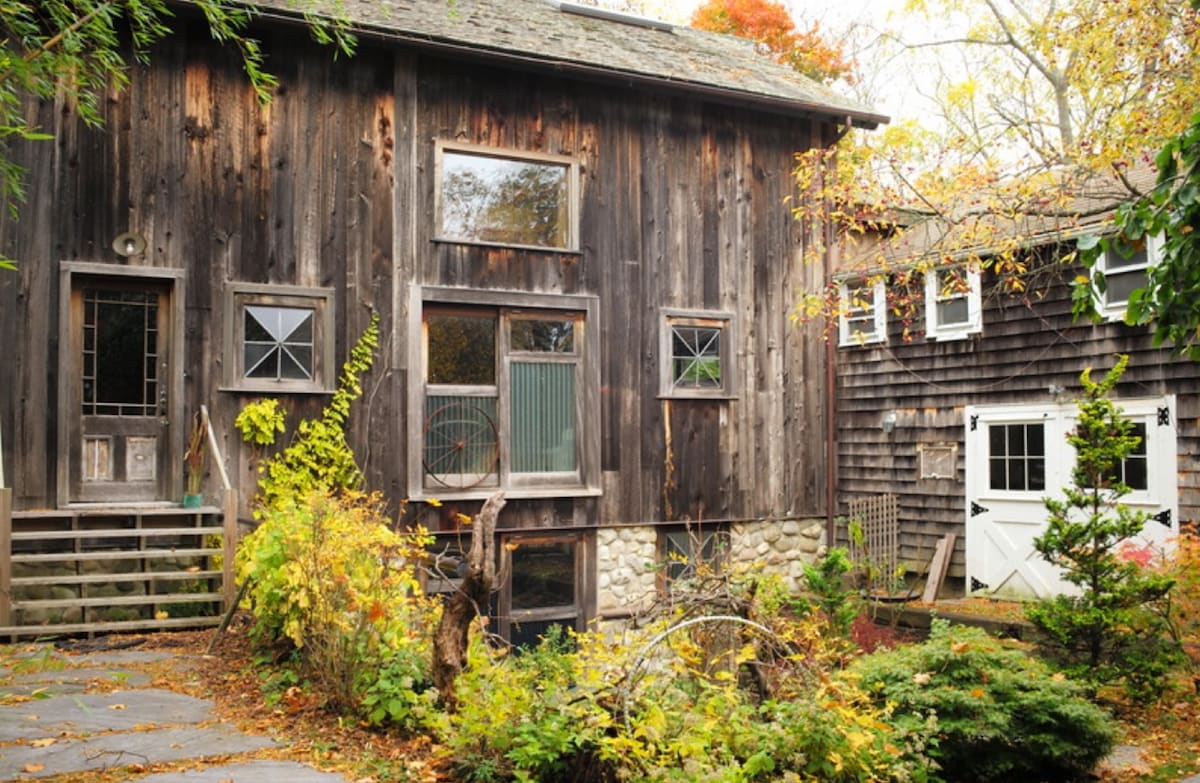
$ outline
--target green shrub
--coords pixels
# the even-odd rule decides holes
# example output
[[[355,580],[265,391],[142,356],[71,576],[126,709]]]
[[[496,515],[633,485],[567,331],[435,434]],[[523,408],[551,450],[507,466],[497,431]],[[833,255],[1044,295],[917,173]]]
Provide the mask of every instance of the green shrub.
[[[914,731],[932,730],[930,755],[942,766],[941,776],[947,781],[1069,781],[1085,775],[1112,747],[1114,732],[1107,714],[1084,698],[1080,687],[1021,650],[1009,647],[978,629],[949,626],[945,621],[935,621],[929,641],[864,656],[849,669],[879,704],[894,704],[893,720]]]
[[[818,780],[839,783],[928,780],[929,760],[921,754],[920,735],[893,728],[885,713],[850,684],[829,682],[794,692],[790,697],[759,701],[733,677],[693,669],[689,650],[675,651],[666,643],[647,652],[646,643],[665,627],[661,624],[632,632],[621,641],[595,633],[575,635],[572,649],[553,639],[520,656],[485,656],[482,645],[474,644],[471,664],[457,683],[462,695],[457,713],[448,718],[441,737],[461,776],[471,781],[590,781],[631,780],[651,782]],[[681,634],[680,647],[692,644]]]
[[[1063,499],[1045,498],[1049,519],[1046,530],[1033,544],[1046,561],[1062,570],[1063,578],[1078,589],[1077,595],[1059,595],[1030,606],[1026,614],[1044,635],[1045,647],[1069,675],[1087,684],[1094,691],[1105,684],[1119,682],[1138,700],[1160,696],[1167,684],[1170,670],[1183,659],[1179,647],[1171,635],[1161,606],[1174,583],[1168,576],[1143,567],[1136,558],[1123,556],[1123,548],[1142,530],[1149,513],[1131,508],[1120,500],[1132,491],[1120,477],[1120,466],[1139,443],[1132,424],[1108,397],[1127,366],[1128,356],[1122,356],[1101,382],[1091,381],[1089,369],[1080,375],[1086,396],[1080,401],[1077,423],[1067,439],[1077,454],[1071,484],[1062,489]]]
[[[378,495],[317,492],[298,505],[267,508],[261,525],[241,542],[237,559],[238,578],[249,585],[245,598],[255,620],[251,635],[261,647],[285,640],[295,647],[302,674],[334,708],[362,714],[371,722],[405,722],[420,711],[430,654],[430,635],[436,624],[437,605],[422,596],[414,568],[428,539],[420,532],[401,536],[390,529]]]

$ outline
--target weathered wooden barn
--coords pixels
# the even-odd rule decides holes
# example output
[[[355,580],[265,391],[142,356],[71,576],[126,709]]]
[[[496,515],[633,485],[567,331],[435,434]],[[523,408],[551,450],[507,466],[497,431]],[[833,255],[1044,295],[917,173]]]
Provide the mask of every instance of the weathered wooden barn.
[[[818,286],[831,270],[800,261],[821,225],[803,225],[791,216],[793,153],[831,144],[850,126],[872,127],[885,119],[773,62],[744,41],[572,5],[540,0],[378,0],[341,4],[361,42],[354,57],[337,59],[314,43],[286,0],[270,0],[253,28],[281,85],[270,105],[258,105],[234,52],[215,43],[183,2],[174,33],[106,104],[102,129],[85,128],[70,104],[46,102],[31,109],[54,141],[24,143],[13,151],[27,169],[28,198],[18,221],[0,216],[0,243],[20,271],[0,274],[0,338],[8,348],[0,411],[4,493],[0,527],[0,633],[93,630],[189,623],[231,595],[211,557],[229,551],[253,489],[252,454],[232,425],[243,405],[266,395],[283,400],[290,426],[322,409],[343,360],[373,314],[381,318],[382,344],[349,426],[369,484],[428,523],[447,549],[460,545],[456,512],[472,513],[497,488],[509,499],[499,524],[508,579],[493,608],[502,635],[523,640],[551,625],[625,613],[657,584],[646,563],[720,536],[733,557],[766,559],[786,572],[821,543],[831,495],[829,356],[818,329],[788,321],[796,290]],[[214,452],[200,509],[183,508],[185,439],[202,405],[211,418]]]
[[[921,272],[924,249],[939,232],[916,232],[898,243],[907,259],[886,269],[869,263],[856,269],[850,256],[836,277],[849,307],[840,319],[837,358],[838,514],[846,515],[855,499],[895,496],[900,561],[912,574],[926,570],[945,534],[956,536],[945,594],[969,593],[1020,597],[1047,596],[1065,589],[1059,573],[1043,561],[1032,545],[1048,519],[1043,500],[1070,483],[1075,450],[1066,441],[1082,391],[1079,374],[1089,366],[1098,380],[1125,353],[1131,360],[1114,396],[1143,439],[1138,451],[1122,465],[1122,477],[1133,490],[1123,501],[1153,517],[1141,534],[1146,543],[1161,548],[1185,521],[1200,518],[1200,473],[1195,456],[1200,445],[1200,367],[1166,347],[1154,348],[1148,328],[1124,324],[1125,304],[1132,289],[1144,283],[1146,266],[1154,261],[1154,242],[1130,259],[1111,252],[1098,263],[1107,280],[1100,322],[1073,319],[1071,293],[1075,278],[1086,271],[1076,263],[1064,262],[1079,236],[1112,231],[1104,212],[1083,218],[1044,219],[1024,237],[1028,289],[1013,292],[988,265],[987,247],[960,246],[961,264],[944,264],[945,251],[923,259],[928,272]],[[858,260],[880,258],[879,246],[858,252]],[[897,306],[910,317],[908,324],[895,316]],[[944,285],[948,274],[959,274],[956,285]]]

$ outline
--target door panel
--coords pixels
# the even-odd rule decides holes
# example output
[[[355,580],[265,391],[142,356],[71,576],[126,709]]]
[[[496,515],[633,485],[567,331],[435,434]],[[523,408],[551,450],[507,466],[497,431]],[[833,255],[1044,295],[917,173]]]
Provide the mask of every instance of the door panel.
[[[70,291],[68,360],[64,365],[70,392],[66,401],[69,499],[73,503],[167,500],[171,485],[171,458],[168,405],[174,370],[171,354],[171,285],[166,280],[73,276]]]
[[[1048,517],[1044,497],[1061,497],[1061,488],[1070,481],[1075,454],[1066,437],[1075,425],[1076,407],[1072,404],[1049,403],[1042,405],[1018,405],[966,408],[966,574],[968,591],[1014,598],[1043,598],[1076,590],[1062,579],[1061,572],[1043,560],[1032,543],[1045,529]],[[1176,453],[1173,397],[1118,401],[1124,412],[1144,438],[1142,447],[1121,466],[1125,480],[1135,489],[1120,502],[1152,515],[1132,545],[1164,550],[1178,531]]]

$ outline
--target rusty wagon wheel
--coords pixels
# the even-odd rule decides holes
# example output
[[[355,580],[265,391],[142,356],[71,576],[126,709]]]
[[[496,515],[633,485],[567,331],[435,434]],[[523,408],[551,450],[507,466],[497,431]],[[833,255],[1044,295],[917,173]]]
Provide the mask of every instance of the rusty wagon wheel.
[[[499,454],[497,428],[490,414],[479,406],[463,401],[455,401],[438,407],[425,420],[423,462],[426,475],[440,486],[453,489],[466,489],[483,484],[498,474]]]

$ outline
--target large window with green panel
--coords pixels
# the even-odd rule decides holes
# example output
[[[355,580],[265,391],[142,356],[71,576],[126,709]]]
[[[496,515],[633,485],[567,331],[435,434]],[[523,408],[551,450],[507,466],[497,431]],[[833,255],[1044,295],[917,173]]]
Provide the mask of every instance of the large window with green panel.
[[[543,297],[522,294],[511,306],[491,292],[447,294],[439,298],[434,291],[420,303],[420,365],[423,377],[416,403],[421,429],[413,434],[417,470],[409,474],[418,496],[463,496],[496,489],[536,491],[594,488],[592,468],[596,459],[589,451],[598,417],[596,355],[589,332],[593,299],[585,297]]]

